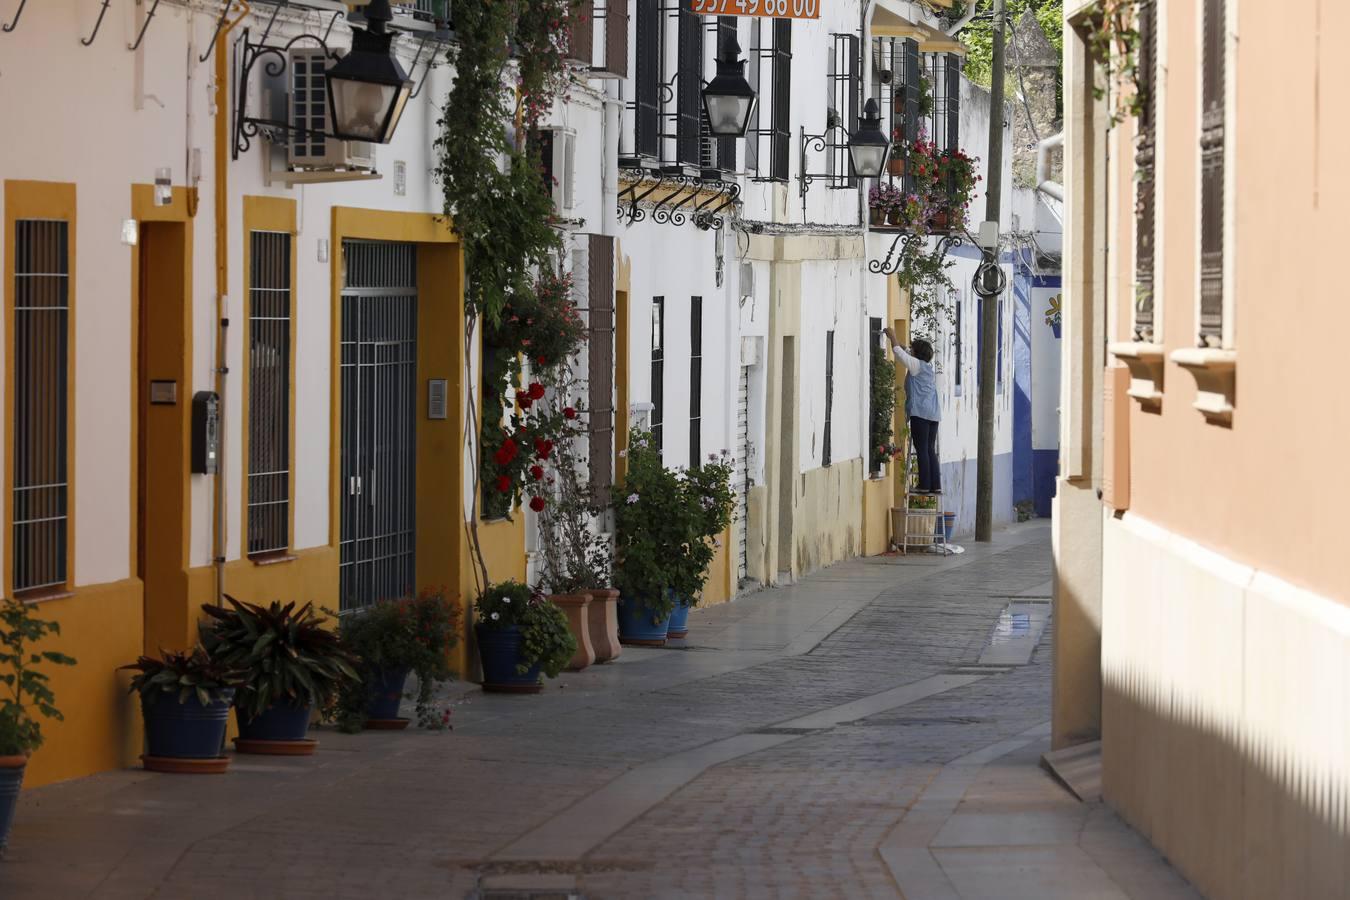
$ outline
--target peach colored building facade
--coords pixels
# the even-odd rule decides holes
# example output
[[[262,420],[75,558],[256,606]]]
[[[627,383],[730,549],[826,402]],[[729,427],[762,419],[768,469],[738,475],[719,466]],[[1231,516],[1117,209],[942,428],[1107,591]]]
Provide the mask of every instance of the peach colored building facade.
[[[1085,37],[1093,2],[1065,0],[1066,206],[1061,466],[1056,511],[1057,602],[1055,736],[1058,747],[1101,738],[1105,797],[1209,897],[1350,898],[1350,570],[1345,521],[1350,482],[1340,462],[1350,435],[1350,408],[1341,391],[1340,348],[1350,324],[1342,277],[1350,176],[1337,162],[1350,139],[1350,90],[1334,63],[1333,40],[1350,31],[1350,4],[1315,0],[1143,0],[1140,82],[1151,87],[1141,113],[1110,126],[1116,85],[1099,99],[1091,87],[1107,84]]]

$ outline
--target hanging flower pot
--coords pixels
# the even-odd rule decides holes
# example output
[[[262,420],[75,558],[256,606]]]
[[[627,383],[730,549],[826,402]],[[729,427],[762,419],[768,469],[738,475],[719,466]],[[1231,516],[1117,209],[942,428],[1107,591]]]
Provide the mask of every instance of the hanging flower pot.
[[[892,156],[887,163],[887,170],[888,174],[894,177],[903,177],[906,171],[906,162],[904,157],[900,156]]]

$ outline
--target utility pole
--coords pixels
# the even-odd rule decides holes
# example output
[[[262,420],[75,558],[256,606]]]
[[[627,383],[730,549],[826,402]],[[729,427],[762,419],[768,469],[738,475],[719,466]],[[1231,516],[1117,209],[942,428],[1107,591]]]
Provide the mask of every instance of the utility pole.
[[[993,248],[984,250],[984,259],[976,276],[976,291],[980,298],[979,326],[981,337],[979,359],[977,495],[975,538],[978,543],[992,541],[994,469],[994,426],[999,297],[1005,285],[999,265],[999,249],[996,242]],[[995,232],[1001,216],[1002,163],[1004,130],[1005,56],[1005,0],[993,0],[991,98],[985,221],[995,223]]]

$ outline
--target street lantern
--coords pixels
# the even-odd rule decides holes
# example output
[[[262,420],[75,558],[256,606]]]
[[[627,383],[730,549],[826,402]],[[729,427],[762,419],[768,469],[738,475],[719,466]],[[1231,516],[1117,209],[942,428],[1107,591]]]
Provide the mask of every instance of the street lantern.
[[[881,127],[879,108],[877,101],[873,98],[866,102],[863,115],[856,130],[852,134],[848,143],[848,148],[856,175],[863,177],[879,177],[887,162],[891,141]]]
[[[340,139],[388,144],[391,139],[409,97],[413,84],[392,51],[393,34],[386,31],[386,23],[393,19],[388,0],[372,0],[364,9],[367,28],[353,30],[353,48],[326,73],[333,134]]]
[[[756,93],[744,77],[745,61],[739,59],[740,47],[738,42],[733,36],[723,42],[721,54],[717,61],[717,75],[703,90],[703,102],[711,133],[720,137],[740,137],[745,135],[756,101]]]

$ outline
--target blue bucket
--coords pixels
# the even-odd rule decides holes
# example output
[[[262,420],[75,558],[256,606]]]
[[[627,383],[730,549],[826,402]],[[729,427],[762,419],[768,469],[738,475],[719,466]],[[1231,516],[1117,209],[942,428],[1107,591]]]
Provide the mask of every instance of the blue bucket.
[[[688,631],[688,618],[692,607],[680,598],[674,597],[675,603],[668,624],[667,637],[671,639],[682,639],[687,637]]]
[[[377,720],[392,720],[398,718],[409,670],[405,668],[388,670],[377,670],[369,675],[367,682],[369,693],[367,718]]]
[[[297,741],[306,739],[310,720],[312,704],[301,706],[286,702],[271,705],[259,716],[249,719],[245,711],[237,707],[235,711],[239,729],[239,738],[246,740],[285,741]]]
[[[203,706],[194,692],[181,704],[174,693],[157,692],[141,697],[142,712],[145,724],[145,751],[147,756],[163,758],[212,759],[222,757],[233,690],[222,690],[213,702]]]
[[[658,619],[641,601],[628,598],[620,598],[618,605],[620,643],[653,646],[663,646],[667,638],[671,613]]]
[[[518,626],[513,625],[502,628],[489,628],[480,623],[475,625],[485,688],[513,690],[535,689],[541,686],[541,668],[537,663],[523,673],[517,671],[521,661],[522,636]]]
[[[0,851],[5,848],[17,806],[26,765],[12,766],[0,766]]]

